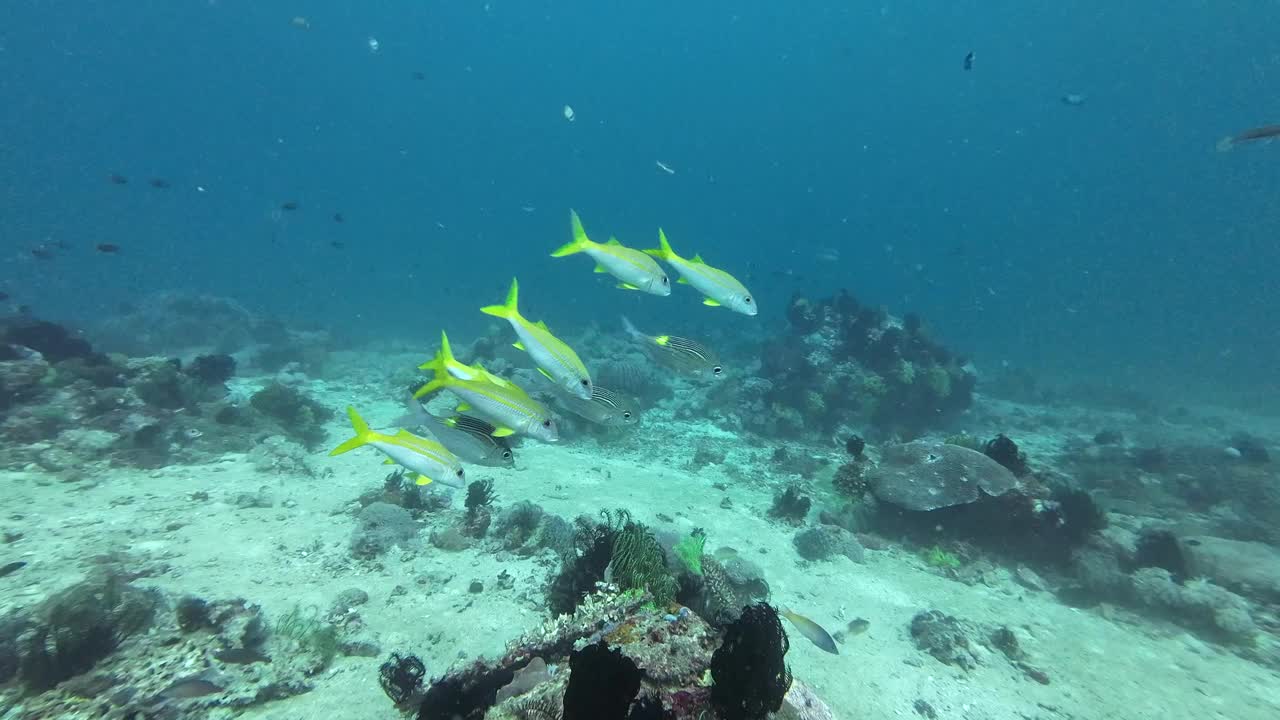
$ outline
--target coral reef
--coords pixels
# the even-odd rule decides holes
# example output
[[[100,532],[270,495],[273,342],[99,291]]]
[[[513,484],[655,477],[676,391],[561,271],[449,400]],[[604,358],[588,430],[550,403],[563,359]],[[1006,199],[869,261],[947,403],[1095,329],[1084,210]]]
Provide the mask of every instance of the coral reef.
[[[799,433],[827,436],[841,426],[856,426],[869,423],[882,432],[914,436],[970,406],[975,379],[962,360],[936,342],[913,316],[901,319],[862,305],[846,292],[817,302],[795,295],[788,306],[789,334],[767,343],[762,353],[760,376],[769,386],[756,403],[760,407],[747,413],[755,431],[775,436]]]
[[[620,650],[611,650],[607,642],[602,640],[573,652],[570,657],[570,675],[563,697],[563,720],[625,720],[631,705],[640,690],[643,673],[633,660],[623,655]]]
[[[491,507],[497,497],[493,490],[493,480],[484,479],[471,482],[467,488],[467,495],[464,502],[465,512],[464,522],[466,534],[472,537],[480,538],[484,537],[491,523]]]
[[[323,424],[334,415],[331,410],[307,396],[297,389],[274,381],[250,397],[251,406],[264,415],[276,420],[284,434],[298,441],[308,448],[314,448],[326,440],[327,434]]]

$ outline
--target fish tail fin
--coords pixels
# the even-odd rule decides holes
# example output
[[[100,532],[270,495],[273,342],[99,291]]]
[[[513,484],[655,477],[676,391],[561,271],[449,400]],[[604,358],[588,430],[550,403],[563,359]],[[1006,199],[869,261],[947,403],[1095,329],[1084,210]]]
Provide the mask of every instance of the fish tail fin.
[[[448,341],[447,334],[442,330],[441,335],[442,339],[441,344],[441,348],[432,359],[418,366],[420,370],[429,370],[433,371],[437,368],[443,368],[447,370],[449,363],[455,359],[453,355]]]
[[[646,336],[636,328],[626,316],[620,316],[623,324],[624,331],[633,339],[644,339]]]
[[[659,228],[659,238],[660,246],[656,249],[650,249],[644,250],[645,253],[663,260],[680,259],[678,255],[673,250],[666,237],[662,228]]]
[[[369,443],[373,434],[368,424],[352,406],[348,406],[347,413],[353,427],[355,435],[332,450],[328,455],[333,456],[342,454],[363,446]]]
[[[433,379],[414,392],[412,397],[416,400],[421,398],[446,386],[450,377],[442,361],[442,363],[432,368],[434,375]]]
[[[571,209],[570,214],[572,233],[572,240],[551,253],[552,257],[559,258],[588,250],[595,244],[586,234],[578,214]]]
[[[519,317],[518,304],[518,281],[514,277],[505,302],[503,305],[492,305],[481,308],[481,312],[490,315],[506,319],[513,319]]]

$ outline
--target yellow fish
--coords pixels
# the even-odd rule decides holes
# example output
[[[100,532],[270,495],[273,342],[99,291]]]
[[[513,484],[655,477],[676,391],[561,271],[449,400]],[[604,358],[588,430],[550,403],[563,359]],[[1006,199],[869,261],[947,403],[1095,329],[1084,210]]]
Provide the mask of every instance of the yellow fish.
[[[453,354],[446,333],[441,331],[441,348],[432,359],[418,366],[419,369],[432,371],[441,366],[453,377],[464,380],[487,380],[499,385],[507,384],[506,380],[487,371],[478,362],[471,365],[467,365],[457,360]]]
[[[417,484],[426,485],[435,480],[454,487],[465,487],[465,473],[459,459],[438,442],[419,437],[403,429],[393,436],[373,431],[353,407],[348,407],[347,412],[355,432],[355,436],[342,443],[330,452],[330,456],[336,456],[366,445],[373,446],[388,456],[387,462],[401,465],[414,473]]]
[[[596,262],[595,272],[611,274],[620,281],[617,287],[628,290],[637,290],[660,296],[668,296],[671,291],[669,279],[657,262],[644,252],[623,246],[616,238],[611,238],[605,245],[589,240],[576,211],[570,210],[573,240],[553,252],[551,256],[557,258],[584,252]]]
[[[648,249],[643,252],[661,259],[676,269],[680,276],[679,283],[691,285],[705,296],[703,304],[710,306],[723,306],[740,313],[752,316],[757,314],[756,303],[747,288],[729,273],[706,264],[698,254],[691,259],[682,258],[673,251],[662,229],[659,229],[660,248]]]
[[[526,351],[537,366],[545,375],[567,392],[584,400],[592,398],[592,383],[588,370],[575,352],[566,344],[554,336],[543,322],[533,323],[524,318],[518,311],[518,282],[514,277],[505,304],[482,307],[480,312],[508,320],[519,340],[514,347]]]
[[[415,392],[414,398],[420,398],[439,389],[447,389],[462,401],[455,410],[460,413],[469,412],[491,423],[495,429],[491,436],[501,438],[520,432],[547,442],[558,441],[558,429],[549,411],[514,383],[505,380],[502,386],[484,379],[465,380],[454,377],[443,367],[434,367],[434,379]]]

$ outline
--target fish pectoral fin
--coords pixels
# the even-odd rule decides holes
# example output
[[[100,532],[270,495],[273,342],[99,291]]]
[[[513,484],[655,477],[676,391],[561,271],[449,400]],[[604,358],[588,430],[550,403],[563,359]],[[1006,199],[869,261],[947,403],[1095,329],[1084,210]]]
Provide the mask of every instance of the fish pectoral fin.
[[[515,432],[512,428],[500,427],[494,430],[491,437],[507,437],[515,434]]]
[[[513,347],[520,350],[524,351],[526,350],[525,346],[520,342],[518,341],[512,344]]]
[[[394,460],[390,458],[386,458],[382,463],[384,465],[393,465],[397,463]]]
[[[628,283],[619,283],[615,286],[619,289],[630,290],[639,290],[638,287]]]
[[[597,264],[595,267],[593,272],[599,274],[604,273],[608,273],[608,269],[603,265]]]
[[[424,486],[432,483],[432,480],[426,476],[421,474],[418,474],[415,479],[415,484],[420,486]]]
[[[716,307],[721,306],[721,303],[713,299],[709,298],[704,298],[703,305]]]
[[[677,284],[686,284],[686,285],[690,284],[688,280],[683,277],[681,277],[677,280]]]
[[[455,412],[461,413],[473,409],[468,403],[464,402],[458,404],[455,408]]]
[[[554,378],[549,372],[542,368],[538,368],[538,372],[548,379],[554,382]]]

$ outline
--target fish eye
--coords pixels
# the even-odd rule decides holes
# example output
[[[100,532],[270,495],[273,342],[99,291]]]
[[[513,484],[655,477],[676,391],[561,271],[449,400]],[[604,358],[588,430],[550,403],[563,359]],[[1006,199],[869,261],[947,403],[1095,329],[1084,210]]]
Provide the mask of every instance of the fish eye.
[[[668,279],[664,274],[661,279],[662,284],[667,285],[668,283]]]
[[[455,472],[456,476],[460,478],[464,477],[464,471],[461,467]]]
[[[750,296],[746,296],[745,298],[744,296],[744,302],[748,304],[752,303],[752,299]]]
[[[722,374],[723,370],[721,366],[717,366],[713,367],[712,371],[714,375],[718,375]]]
[[[509,451],[504,451],[502,455],[503,459],[509,460],[512,456],[512,453],[508,450]]]
[[[581,379],[580,384],[584,387],[590,387],[590,381],[586,379]]]
[[[624,419],[629,420],[632,418],[632,413],[629,411],[624,411],[623,415]]]
[[[542,422],[542,427],[546,428],[550,428],[552,425],[552,421],[549,419],[547,419]]]

